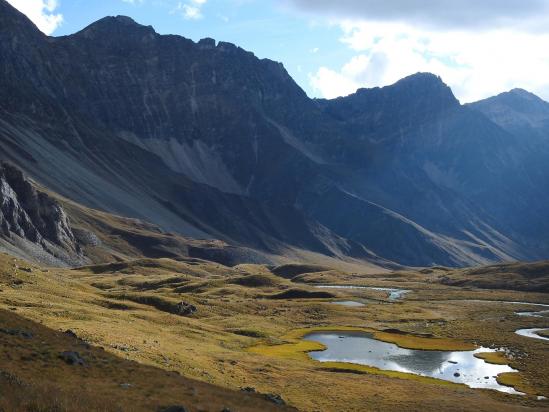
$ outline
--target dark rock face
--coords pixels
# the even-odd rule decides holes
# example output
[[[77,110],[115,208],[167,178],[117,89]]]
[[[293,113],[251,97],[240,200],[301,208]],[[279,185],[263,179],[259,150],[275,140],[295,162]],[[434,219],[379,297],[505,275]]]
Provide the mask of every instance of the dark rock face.
[[[197,308],[193,305],[182,301],[183,302],[181,302],[177,304],[175,309],[177,314],[181,316],[190,316],[196,313],[197,312]]]
[[[532,157],[532,146],[524,146],[494,118],[459,104],[449,88],[435,75],[419,73],[386,88],[363,89],[348,97],[328,101],[309,99],[279,63],[260,59],[234,45],[205,38],[197,43],[178,36],[162,36],[124,16],[106,17],[73,35],[56,38],[44,37],[25,17],[0,0],[0,145],[3,157],[12,161],[49,189],[92,207],[153,222],[165,230],[199,238],[220,239],[250,251],[250,259],[256,259],[253,249],[276,254],[291,249],[303,249],[339,258],[355,258],[386,266],[391,264],[459,266],[513,259],[537,259],[549,256],[547,195],[539,191],[549,183],[542,156]],[[34,226],[40,235],[52,244],[70,243],[62,227]],[[27,237],[38,236],[23,222],[19,224]],[[92,236],[76,233],[83,242],[95,242]],[[213,249],[206,252],[222,261],[226,258]],[[520,108],[525,114],[534,111],[532,104]]]
[[[70,351],[66,351],[59,354],[59,358],[69,365],[84,366],[86,364],[84,360],[80,355],[78,352]]]
[[[268,400],[278,405],[286,405],[286,403],[282,397],[280,395],[276,394],[265,394],[264,397]]]
[[[53,199],[46,194],[36,190],[19,169],[7,163],[0,163],[0,232],[5,242],[23,245],[27,244],[31,250],[35,249],[30,255],[45,262],[60,261],[65,263],[83,261],[79,247],[72,232],[68,218],[62,207]]]

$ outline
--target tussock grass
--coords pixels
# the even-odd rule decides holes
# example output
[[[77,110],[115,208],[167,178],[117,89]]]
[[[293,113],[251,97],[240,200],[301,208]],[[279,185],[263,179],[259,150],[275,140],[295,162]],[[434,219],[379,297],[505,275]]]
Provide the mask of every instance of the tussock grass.
[[[243,276],[232,279],[227,282],[229,283],[249,287],[273,287],[281,285],[280,280],[273,276],[262,274],[253,274],[251,275]]]
[[[299,264],[295,263],[293,264],[288,264],[277,266],[271,269],[272,273],[278,276],[288,279],[294,278],[299,275],[310,273],[315,273],[329,271],[333,269],[325,266],[318,265],[304,264]]]
[[[539,331],[536,333],[540,336],[549,338],[549,329],[545,330]]]
[[[527,382],[522,374],[517,372],[509,372],[498,375],[496,379],[499,384],[511,387],[520,392],[532,395],[541,395],[538,391]]]
[[[305,411],[341,409],[342,404],[348,410],[420,410],[428,412],[443,410],[513,411],[529,403],[528,399],[419,380],[365,369],[352,371],[350,365],[322,365],[308,358],[307,351],[320,349],[317,344],[300,340],[305,334],[315,330],[348,330],[387,333],[401,345],[425,348],[427,340],[446,350],[457,342],[511,348],[523,356],[514,356],[513,367],[520,369],[521,380],[532,387],[532,393],[549,393],[549,368],[541,341],[519,337],[513,331],[528,322],[537,327],[540,319],[530,320],[513,316],[515,307],[466,301],[470,299],[549,301],[544,294],[528,295],[510,291],[469,290],[444,286],[436,282],[437,272],[425,275],[411,272],[397,276],[342,273],[341,283],[410,288],[415,292],[396,304],[372,301],[360,310],[344,310],[321,299],[257,299],[287,291],[291,282],[278,278],[279,284],[244,285],[232,281],[255,275],[274,277],[265,267],[252,265],[230,268],[204,261],[187,262],[164,259],[153,265],[133,262],[130,271],[95,273],[89,270],[39,269],[15,274],[23,283],[13,288],[12,258],[0,256],[0,309],[13,308],[16,314],[58,331],[70,329],[91,344],[105,348],[100,354],[115,355],[115,360],[98,355],[93,367],[81,371],[89,374],[102,364],[97,380],[81,381],[72,374],[60,374],[56,367],[50,376],[38,367],[42,364],[57,365],[57,351],[71,349],[51,347],[35,362],[30,352],[24,354],[26,360],[13,354],[13,367],[27,374],[49,380],[61,375],[59,387],[68,390],[71,384],[94,388],[94,394],[105,399],[101,387],[106,384],[124,405],[155,403],[147,411],[191,398],[192,403],[184,404],[194,412],[195,400],[182,382],[166,380],[175,371],[186,377],[234,389],[253,385],[261,393],[278,393],[291,404]],[[180,300],[195,304],[199,309],[198,315],[190,318],[175,316],[154,306],[172,305]],[[341,290],[334,292],[339,300],[366,299],[370,294],[360,290]],[[217,405],[215,409],[247,410],[237,404]],[[151,365],[161,373],[152,377],[139,368]],[[118,393],[119,383],[129,382],[138,385]],[[190,278],[182,291],[173,278]],[[0,355],[0,370],[5,369],[8,358],[3,351]],[[119,310],[110,306],[114,303],[128,306],[133,310]],[[217,395],[199,388],[197,397]],[[135,299],[117,299],[112,296],[143,296]],[[319,272],[308,277],[329,273],[336,278],[336,272]],[[109,286],[108,291],[96,288],[97,284]],[[145,289],[144,285],[154,285],[158,289]],[[159,300],[150,304],[150,295]],[[118,361],[136,361],[130,365]],[[215,410],[203,405],[203,410]],[[12,345],[3,349],[13,351]]]
[[[504,353],[500,352],[484,352],[480,353],[475,353],[474,355],[475,357],[483,360],[488,363],[498,365],[508,365],[510,361],[507,358]]]
[[[179,310],[178,305],[181,302],[179,301],[162,296],[150,294],[133,294],[125,293],[127,294],[112,295],[111,297],[115,299],[122,300],[128,300],[140,304],[144,305],[151,306],[161,311],[172,314],[179,314]]]
[[[332,293],[324,291],[311,291],[302,289],[298,289],[294,288],[270,295],[264,295],[263,297],[270,299],[329,299],[337,297]]]
[[[268,334],[262,331],[253,329],[232,329],[228,331],[230,332],[239,335],[248,337],[257,338],[267,338]]]
[[[189,278],[185,277],[178,276],[176,277],[172,277],[165,279],[153,280],[149,281],[145,281],[134,279],[120,279],[117,283],[120,285],[130,286],[136,289],[143,290],[154,290],[159,289],[165,287],[173,287],[171,288],[182,286],[186,283],[189,282]]]

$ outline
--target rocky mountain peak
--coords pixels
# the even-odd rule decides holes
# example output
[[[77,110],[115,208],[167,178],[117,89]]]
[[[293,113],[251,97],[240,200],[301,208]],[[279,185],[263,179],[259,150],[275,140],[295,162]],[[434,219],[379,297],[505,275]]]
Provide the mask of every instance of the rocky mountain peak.
[[[438,107],[443,108],[460,105],[458,100],[457,100],[449,86],[446,85],[439,76],[429,73],[420,72],[404,78],[392,85],[384,88],[387,91],[398,94],[408,101],[414,101],[418,104],[429,106],[434,108]]]
[[[128,16],[119,15],[115,16],[107,16],[91,24],[75,35],[92,39],[98,39],[115,37],[116,38],[122,36],[126,37],[131,36],[131,37],[144,36],[153,37],[157,34],[152,26],[141,25]]]
[[[501,104],[506,105],[515,110],[522,111],[539,111],[541,110],[549,113],[549,104],[536,95],[526,90],[518,88],[516,88],[493,98]]]
[[[513,88],[515,89],[511,89],[508,93],[525,98],[534,98],[539,99],[537,96],[530,92],[524,89],[520,88]]]
[[[509,91],[504,92],[496,96],[485,99],[471,104],[472,105],[484,105],[482,106],[492,105],[505,106],[514,110],[529,110],[543,108],[548,111],[549,107],[549,103],[545,101],[533,93],[521,88],[515,88]]]
[[[319,101],[319,105],[329,114],[338,119],[354,122],[358,125],[357,133],[372,131],[384,138],[404,128],[429,122],[436,118],[445,116],[448,111],[459,109],[460,104],[449,87],[436,75],[429,73],[418,73],[407,77],[391,85],[380,88],[360,89],[355,93],[345,97],[327,101]]]
[[[415,108],[424,112],[430,112],[433,114],[445,109],[459,106],[459,102],[455,97],[451,89],[444,83],[440,77],[430,73],[418,73],[402,79],[392,85],[387,86],[380,88],[378,87],[370,89],[360,89],[354,94],[341,99],[351,102],[361,103],[364,109],[369,110],[373,106],[381,104],[385,106],[388,105],[395,109],[398,107]]]
[[[516,88],[507,92],[470,104],[469,107],[480,112],[505,129],[514,133],[521,128],[521,135],[524,135],[526,129],[530,129],[527,135],[538,134],[542,136],[546,136],[549,123],[549,103],[545,101],[536,95],[524,89]]]

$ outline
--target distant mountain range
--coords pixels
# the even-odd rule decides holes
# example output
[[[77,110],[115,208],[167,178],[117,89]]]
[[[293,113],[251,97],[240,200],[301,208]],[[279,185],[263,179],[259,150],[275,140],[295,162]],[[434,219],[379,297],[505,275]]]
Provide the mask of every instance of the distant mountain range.
[[[310,99],[279,63],[259,58],[233,44],[204,39],[197,43],[179,36],[163,36],[125,16],[105,17],[72,36],[46,37],[24,15],[0,0],[0,158],[24,170],[37,184],[85,206],[154,223],[166,231],[196,238],[215,239],[256,251],[265,257],[309,253],[382,266],[463,266],[503,261],[549,259],[549,103],[519,89],[471,105],[461,105],[441,79],[428,73],[415,74],[389,87],[359,90],[353,95],[332,100]],[[1,235],[9,239],[9,229]]]

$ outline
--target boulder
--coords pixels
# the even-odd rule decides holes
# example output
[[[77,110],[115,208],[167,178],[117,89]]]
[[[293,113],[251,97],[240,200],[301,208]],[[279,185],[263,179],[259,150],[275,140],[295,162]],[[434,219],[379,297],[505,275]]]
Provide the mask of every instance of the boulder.
[[[182,301],[176,305],[176,312],[178,315],[185,316],[190,316],[197,312],[197,308],[193,305]]]
[[[84,366],[85,362],[78,352],[70,351],[66,351],[59,354],[59,358],[63,360],[66,363],[70,365],[75,365]]]

